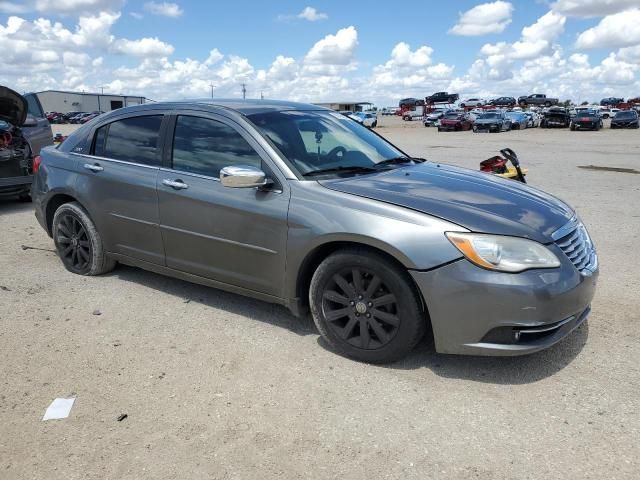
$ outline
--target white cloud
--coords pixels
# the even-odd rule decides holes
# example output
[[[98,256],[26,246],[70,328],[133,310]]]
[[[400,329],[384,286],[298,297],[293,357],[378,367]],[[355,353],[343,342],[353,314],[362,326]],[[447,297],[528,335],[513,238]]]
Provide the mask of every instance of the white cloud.
[[[112,46],[112,51],[116,53],[146,58],[153,57],[165,57],[170,55],[174,52],[174,47],[154,37],[155,38],[144,38],[136,40],[121,39],[115,40]]]
[[[354,26],[349,26],[338,31],[335,35],[329,34],[319,41],[310,49],[305,58],[305,63],[312,65],[350,65],[354,60],[354,51],[358,44],[358,33]]]
[[[576,47],[584,49],[599,48],[626,47],[640,44],[640,9],[635,9],[626,11],[604,17],[596,26],[581,33],[578,37],[576,43]]]
[[[460,15],[459,22],[448,31],[452,34],[466,36],[476,36],[503,32],[507,26],[511,23],[511,17],[513,10],[513,4],[499,0],[494,2],[481,4],[474,7]]]
[[[434,51],[430,46],[424,45],[412,50],[410,45],[404,42],[400,42],[391,50],[390,59],[383,64],[374,67],[373,75],[367,90],[375,96],[380,96],[392,94],[399,98],[407,95],[407,90],[420,90],[429,89],[435,91],[443,88],[451,81],[454,67],[443,63],[433,64],[432,55]]]
[[[179,17],[184,13],[182,9],[179,5],[175,3],[165,2],[162,3],[158,2],[153,1],[144,3],[144,9],[148,12],[155,15],[170,17],[174,18]]]
[[[138,12],[130,12],[130,16],[131,16],[136,19],[139,20],[144,18],[144,15]]]
[[[318,12],[314,7],[307,6],[301,13],[297,15],[298,18],[306,20],[313,22],[322,20],[326,20],[329,16],[325,13]]]
[[[552,6],[552,10],[567,16],[588,17],[598,17],[617,13],[633,7],[638,6],[638,0],[557,0]]]
[[[618,58],[628,63],[640,65],[640,45],[635,45],[637,46],[621,48],[618,52]]]

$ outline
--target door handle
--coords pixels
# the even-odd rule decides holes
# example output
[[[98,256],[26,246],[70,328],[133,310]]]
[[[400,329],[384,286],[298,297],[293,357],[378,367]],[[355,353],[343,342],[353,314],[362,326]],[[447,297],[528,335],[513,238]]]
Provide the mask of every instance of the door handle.
[[[161,182],[165,185],[173,188],[177,190],[184,189],[188,188],[188,185],[181,180],[175,180],[165,179]]]
[[[88,164],[84,164],[84,168],[90,170],[94,172],[100,172],[104,170],[104,168],[98,164],[90,164],[86,163]]]

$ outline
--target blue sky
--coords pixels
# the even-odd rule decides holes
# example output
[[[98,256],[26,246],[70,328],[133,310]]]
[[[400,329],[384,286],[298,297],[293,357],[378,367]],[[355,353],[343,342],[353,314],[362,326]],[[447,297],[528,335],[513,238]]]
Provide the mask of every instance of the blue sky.
[[[250,96],[268,96],[309,101],[356,98],[389,105],[404,96],[424,96],[442,88],[473,96],[519,95],[542,90],[550,94],[580,100],[610,95],[640,96],[640,0],[520,0],[484,2],[476,0],[379,2],[325,0],[311,1],[296,0],[227,2],[194,1],[156,2],[127,0],[24,0],[20,2],[0,1],[0,48],[9,52],[9,67],[0,72],[0,83],[24,90],[55,88],[90,91],[104,86],[109,91],[145,95],[151,98],[182,98],[207,95],[213,82],[217,96],[237,96],[240,82],[247,83]]]

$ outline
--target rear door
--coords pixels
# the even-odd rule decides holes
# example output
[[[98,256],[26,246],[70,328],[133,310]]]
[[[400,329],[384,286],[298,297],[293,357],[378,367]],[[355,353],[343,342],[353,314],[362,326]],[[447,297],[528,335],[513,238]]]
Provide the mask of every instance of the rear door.
[[[132,116],[121,117],[94,130],[90,155],[81,154],[76,189],[102,236],[108,251],[159,265],[164,265],[164,252],[160,233],[156,182],[161,162],[162,149],[160,139],[165,117],[161,111],[145,111]]]
[[[170,131],[171,149],[158,179],[160,222],[168,267],[273,296],[281,296],[285,269],[285,257],[289,195],[288,185],[275,175],[276,170],[266,153],[242,126],[222,116],[199,112],[186,112],[176,116]],[[270,189],[224,187],[218,178],[221,168],[232,165],[249,165],[261,168],[276,184]]]
[[[53,144],[53,137],[50,124],[45,115],[39,100],[35,94],[26,94],[24,96],[28,104],[28,116],[25,125],[22,129],[25,137],[31,147],[33,155],[38,155],[43,147]]]

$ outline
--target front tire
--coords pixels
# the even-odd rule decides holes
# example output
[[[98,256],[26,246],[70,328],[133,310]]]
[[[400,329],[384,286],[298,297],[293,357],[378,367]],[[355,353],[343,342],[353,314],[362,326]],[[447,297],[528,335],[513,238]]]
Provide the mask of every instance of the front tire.
[[[104,274],[114,269],[116,262],[107,257],[101,237],[93,222],[84,208],[77,202],[70,202],[60,206],[54,214],[52,232],[57,252],[66,269],[73,273],[90,276]]]
[[[313,276],[310,287],[310,302],[313,319],[322,336],[339,353],[357,360],[372,363],[388,363],[406,356],[422,338],[426,330],[427,320],[417,293],[408,274],[382,255],[363,249],[340,250],[326,258],[319,266]]]

